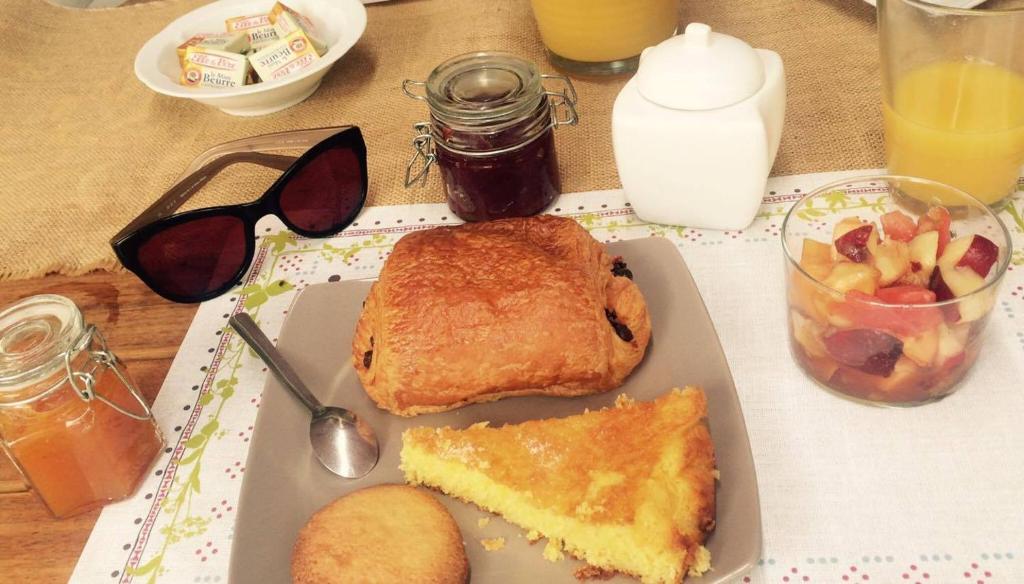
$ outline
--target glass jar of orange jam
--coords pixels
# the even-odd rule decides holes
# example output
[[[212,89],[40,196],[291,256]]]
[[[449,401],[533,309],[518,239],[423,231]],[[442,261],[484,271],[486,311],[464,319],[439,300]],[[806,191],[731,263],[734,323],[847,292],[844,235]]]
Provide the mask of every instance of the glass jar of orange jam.
[[[54,295],[31,296],[0,312],[0,443],[19,471],[54,516],[64,518],[132,495],[163,446],[163,439],[148,406],[95,326],[86,325],[81,312],[70,299]]]

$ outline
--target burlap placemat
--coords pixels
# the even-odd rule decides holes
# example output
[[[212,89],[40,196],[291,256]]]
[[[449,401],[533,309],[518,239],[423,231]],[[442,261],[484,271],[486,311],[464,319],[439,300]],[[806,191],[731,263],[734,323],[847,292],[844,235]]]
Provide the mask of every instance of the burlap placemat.
[[[99,11],[69,10],[34,0],[0,0],[0,43],[5,69],[0,87],[0,183],[3,189],[0,199],[0,279],[32,277],[54,272],[73,274],[118,267],[106,240],[170,185],[197,153],[215,144],[250,135],[287,129],[351,123],[361,126],[369,146],[370,205],[442,201],[437,175],[423,187],[405,190],[401,180],[411,152],[411,124],[426,119],[425,105],[404,96],[399,85],[403,78],[424,79],[435,65],[451,56],[472,50],[501,49],[532,59],[550,72],[527,0],[415,0],[370,5],[368,29],[358,44],[333,67],[318,91],[306,101],[281,113],[259,118],[236,118],[191,101],[156,95],[133,77],[133,60],[141,45],[170,21],[204,3],[200,0],[165,0]],[[682,0],[680,22],[698,21],[783,55],[788,80],[788,113],[775,175],[882,165],[878,62],[873,8],[859,0]],[[559,128],[557,138],[565,192],[619,187],[610,144],[610,109],[624,80],[578,81],[580,126]],[[190,205],[202,206],[251,200],[269,185],[273,175],[248,168],[228,172]]]

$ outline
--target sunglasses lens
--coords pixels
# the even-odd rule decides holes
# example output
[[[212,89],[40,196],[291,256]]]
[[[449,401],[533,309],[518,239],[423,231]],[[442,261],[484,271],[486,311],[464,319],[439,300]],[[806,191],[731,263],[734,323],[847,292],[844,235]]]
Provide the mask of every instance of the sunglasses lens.
[[[280,197],[280,208],[286,219],[298,228],[315,233],[328,233],[344,227],[361,205],[365,180],[357,153],[347,148],[337,148],[324,151],[298,171],[284,187]]]
[[[137,260],[154,289],[166,294],[184,298],[198,298],[215,291],[230,283],[245,263],[247,249],[245,223],[239,218],[231,216],[207,216],[175,225],[158,232],[138,247]]]

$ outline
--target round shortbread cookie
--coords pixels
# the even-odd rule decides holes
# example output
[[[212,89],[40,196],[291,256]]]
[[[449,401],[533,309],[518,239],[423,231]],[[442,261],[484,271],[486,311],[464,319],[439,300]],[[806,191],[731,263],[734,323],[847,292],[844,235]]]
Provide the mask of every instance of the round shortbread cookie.
[[[301,531],[293,550],[291,568],[293,582],[300,584],[360,583],[371,584],[381,583],[463,584],[468,581],[469,569],[461,534],[455,521],[442,504],[426,492],[404,485],[380,485],[359,490],[339,498],[315,513]]]

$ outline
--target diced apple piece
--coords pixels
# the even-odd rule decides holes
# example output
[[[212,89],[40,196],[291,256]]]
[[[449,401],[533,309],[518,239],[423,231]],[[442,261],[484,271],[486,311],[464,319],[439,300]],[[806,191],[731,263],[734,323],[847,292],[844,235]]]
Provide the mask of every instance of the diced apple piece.
[[[857,217],[846,217],[838,222],[833,229],[831,252],[833,261],[837,262],[847,258],[836,248],[835,243],[848,233],[857,229],[872,225],[871,223],[864,221]],[[877,233],[872,236],[869,236],[865,243],[869,252],[873,246],[877,243]]]
[[[847,232],[834,241],[834,245],[837,252],[851,261],[859,263],[868,260],[871,254],[869,247],[869,240],[874,239],[877,248],[877,234],[873,225],[866,224]]]
[[[992,288],[983,291],[975,293],[961,299],[956,303],[959,313],[958,323],[967,323],[979,320],[991,312],[995,300]]]
[[[805,238],[803,244],[800,263],[831,263],[831,250],[828,244],[809,238]]]
[[[928,287],[935,293],[937,302],[942,302],[955,299],[956,295],[946,283],[943,277],[941,268],[936,267],[933,271]],[[959,303],[953,303],[941,306],[941,311],[946,321],[954,323],[959,321],[961,317],[959,310]]]
[[[937,299],[941,301],[966,296],[982,288],[985,283],[985,278],[977,272],[972,259],[968,259],[968,265],[960,266],[976,236],[971,235],[952,240],[939,258],[928,287],[936,292]],[[952,322],[975,320],[982,317],[991,308],[988,300],[979,301],[966,299],[946,309],[947,319]],[[980,243],[981,249],[977,254],[988,254],[986,244]]]
[[[933,362],[937,352],[939,343],[939,333],[937,328],[932,328],[918,335],[910,337],[903,338],[903,351],[904,355],[922,367],[930,366]]]
[[[910,270],[910,263],[909,246],[904,242],[890,239],[882,242],[877,248],[873,260],[873,264],[880,272],[879,286],[883,287],[891,285],[900,279],[904,274]]]
[[[897,360],[890,375],[886,378],[877,382],[876,387],[888,394],[905,394],[919,382],[920,368],[912,359],[905,356]]]
[[[851,290],[857,290],[866,294],[873,295],[877,289],[881,274],[875,267],[867,264],[841,262],[834,265],[832,270],[823,282],[833,289],[845,294]]]
[[[791,309],[790,314],[794,338],[809,356],[816,358],[826,357],[828,354],[822,341],[822,337],[825,327],[812,320],[805,317],[797,311]]]
[[[807,317],[823,325],[828,322],[828,316],[831,311],[831,302],[838,298],[838,294],[831,293],[827,288],[798,270],[792,269],[789,275],[789,285],[787,291],[790,306],[800,311]]]
[[[839,221],[833,228],[832,241],[835,242],[847,233],[855,229],[868,225],[868,223],[857,217],[846,217]]]
[[[939,325],[938,332],[938,344],[935,362],[940,365],[944,364],[951,359],[957,358],[964,352],[968,339],[970,325],[961,325],[949,326],[944,323]]]
[[[827,320],[828,324],[836,328],[840,328],[842,329],[855,327],[857,323],[845,312],[841,310],[832,310],[827,315]],[[833,306],[840,307],[844,305],[840,303],[837,303]]]
[[[973,236],[965,236],[953,240],[949,242],[938,258],[936,264],[944,269],[944,272],[948,272],[957,265],[964,256],[973,239]]]
[[[949,212],[945,207],[938,206],[930,208],[924,215],[919,217],[917,233],[919,234],[935,230],[938,234],[938,255],[943,254],[945,247],[949,243],[951,235],[950,229],[951,223],[951,217]]]
[[[965,296],[983,287],[985,283],[985,279],[974,272],[972,269],[964,267],[961,268],[953,267],[947,269],[945,266],[937,266],[936,273],[940,277],[932,279],[940,280],[952,293],[956,297],[960,297]],[[944,295],[938,290],[934,290],[939,301],[945,300]]]
[[[833,262],[831,253],[832,246],[809,238],[805,238],[803,244],[800,261],[800,266],[809,274],[817,280],[824,280],[832,269]]]
[[[905,285],[910,286],[918,286],[924,288],[928,288],[930,283],[930,277],[924,277],[920,271],[915,272],[915,268],[919,266],[918,262],[911,261],[911,269],[906,272],[895,284],[901,286]]]
[[[983,278],[987,276],[992,266],[999,257],[999,247],[990,240],[980,235],[975,234],[971,237],[970,244],[954,267],[969,267],[976,273]]]
[[[871,224],[872,230],[869,236],[866,244],[869,254],[875,254],[879,245],[880,241],[879,231],[877,227],[873,224]]]
[[[935,231],[928,231],[914,237],[909,244],[909,251],[911,263],[911,272],[920,275],[920,279],[926,284],[930,278],[938,257],[938,248],[939,234]]]

